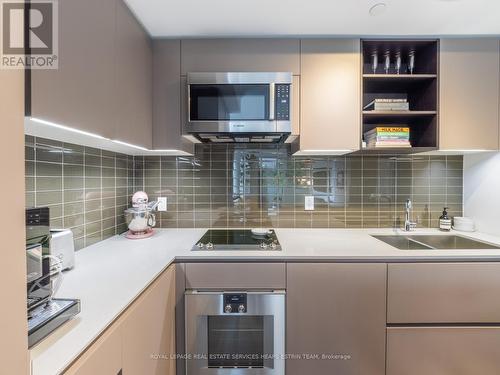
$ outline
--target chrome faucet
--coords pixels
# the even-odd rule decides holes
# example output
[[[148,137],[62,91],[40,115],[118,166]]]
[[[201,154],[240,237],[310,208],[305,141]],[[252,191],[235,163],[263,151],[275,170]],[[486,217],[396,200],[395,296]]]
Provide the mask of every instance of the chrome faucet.
[[[407,232],[411,231],[417,227],[417,223],[416,222],[412,222],[411,219],[412,201],[409,199],[407,199],[405,205],[405,222],[404,231],[408,231]]]

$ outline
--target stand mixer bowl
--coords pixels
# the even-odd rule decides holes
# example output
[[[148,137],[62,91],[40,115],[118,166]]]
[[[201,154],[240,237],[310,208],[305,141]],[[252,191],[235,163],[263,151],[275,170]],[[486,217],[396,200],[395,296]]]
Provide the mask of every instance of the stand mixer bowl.
[[[129,230],[134,234],[146,233],[156,224],[155,215],[153,214],[151,209],[144,209],[130,208],[125,211],[125,219]]]

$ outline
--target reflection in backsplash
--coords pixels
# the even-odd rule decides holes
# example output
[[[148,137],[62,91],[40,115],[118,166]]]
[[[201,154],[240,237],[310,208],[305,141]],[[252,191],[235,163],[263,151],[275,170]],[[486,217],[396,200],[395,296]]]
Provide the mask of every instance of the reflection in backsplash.
[[[439,217],[444,206],[449,207],[451,216],[462,215],[463,164],[461,156],[397,156],[291,157],[287,145],[249,145],[237,147],[222,145],[197,145],[195,157],[167,157],[153,156],[134,158],[134,190],[145,189],[152,199],[162,195],[168,197],[168,211],[160,213],[158,222],[161,227],[251,227],[262,226],[271,227],[356,228],[401,226],[404,219],[404,201],[410,197],[414,203],[414,217],[421,227],[437,227]],[[304,211],[304,200],[306,196],[314,196],[315,211]]]

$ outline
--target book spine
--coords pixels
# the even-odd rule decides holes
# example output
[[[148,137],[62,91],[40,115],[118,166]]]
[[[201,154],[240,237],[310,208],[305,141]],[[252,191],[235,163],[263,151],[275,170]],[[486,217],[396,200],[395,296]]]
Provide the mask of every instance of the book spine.
[[[407,99],[389,98],[378,98],[373,101],[376,103],[406,103],[407,101]]]
[[[408,133],[410,132],[410,128],[408,127],[377,127],[367,132],[368,133],[376,133],[374,132],[381,133]]]
[[[393,111],[402,110],[409,110],[409,103],[375,103],[373,107],[375,111],[376,110],[395,110]]]

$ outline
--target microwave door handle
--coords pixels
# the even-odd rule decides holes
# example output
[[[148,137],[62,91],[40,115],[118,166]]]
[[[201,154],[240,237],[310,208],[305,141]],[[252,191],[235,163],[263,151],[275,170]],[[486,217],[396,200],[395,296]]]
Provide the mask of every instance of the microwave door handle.
[[[275,85],[274,83],[270,83],[269,86],[269,120],[274,120],[275,118]]]

